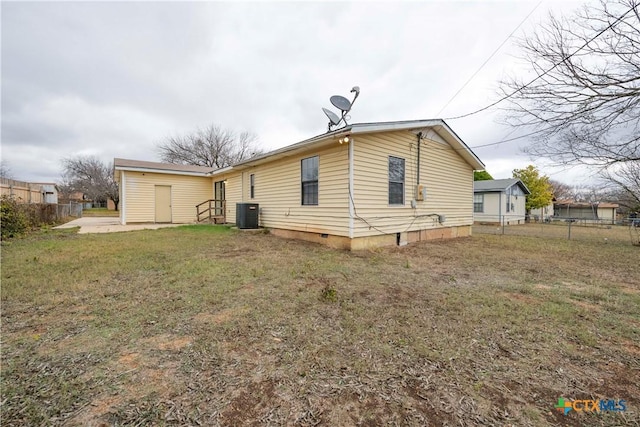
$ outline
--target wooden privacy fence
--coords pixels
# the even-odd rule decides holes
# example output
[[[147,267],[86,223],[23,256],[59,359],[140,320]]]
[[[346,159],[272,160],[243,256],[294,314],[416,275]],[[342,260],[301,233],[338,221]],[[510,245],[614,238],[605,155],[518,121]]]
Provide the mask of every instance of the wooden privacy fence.
[[[21,203],[42,203],[42,187],[40,184],[36,184],[4,178],[0,178],[0,195],[4,195],[12,197]]]

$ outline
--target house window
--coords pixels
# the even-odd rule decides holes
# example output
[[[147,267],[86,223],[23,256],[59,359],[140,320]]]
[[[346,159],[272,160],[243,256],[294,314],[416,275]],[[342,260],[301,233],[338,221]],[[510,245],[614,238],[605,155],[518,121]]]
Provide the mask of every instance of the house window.
[[[255,195],[255,174],[250,174],[250,198],[253,199],[254,199]]]
[[[509,195],[507,195],[506,208],[506,212],[510,212],[510,209],[512,205],[511,202],[511,196]]]
[[[390,156],[389,159],[389,195],[388,199],[390,205],[404,205],[404,192],[405,170],[405,160],[401,158]]]
[[[481,213],[483,212],[484,196],[483,194],[474,194],[474,212],[477,213]]]
[[[318,192],[319,160],[318,156],[315,156],[301,160],[301,191],[302,205],[318,205]]]

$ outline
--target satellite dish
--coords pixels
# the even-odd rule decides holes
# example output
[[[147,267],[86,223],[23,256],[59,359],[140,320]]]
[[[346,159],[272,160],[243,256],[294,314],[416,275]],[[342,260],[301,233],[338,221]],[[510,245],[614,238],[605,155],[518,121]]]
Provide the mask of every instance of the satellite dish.
[[[351,109],[351,102],[347,99],[346,98],[339,95],[335,95],[330,97],[330,102],[337,108],[343,111],[343,112],[348,111]]]
[[[322,109],[325,114],[329,119],[332,125],[337,125],[340,121],[341,119],[332,111],[325,108],[322,108]]]
[[[350,91],[355,94],[354,99],[351,101],[344,97],[339,95],[330,96],[330,102],[341,111],[341,115],[339,116],[329,109],[323,108],[322,109],[325,114],[329,119],[328,128],[329,133],[334,128],[340,125],[340,123],[344,123],[344,126],[348,126],[347,120],[351,118],[348,114],[359,95],[361,89],[357,86],[354,86]]]

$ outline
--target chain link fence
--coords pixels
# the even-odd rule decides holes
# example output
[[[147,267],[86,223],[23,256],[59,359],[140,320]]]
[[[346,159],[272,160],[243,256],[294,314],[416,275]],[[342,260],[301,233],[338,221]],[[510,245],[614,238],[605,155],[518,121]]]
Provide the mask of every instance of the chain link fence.
[[[473,234],[513,235],[563,239],[582,241],[595,241],[606,242],[610,241],[629,242],[640,246],[640,218],[627,218],[616,222],[600,220],[595,220],[580,218],[564,218],[560,220],[551,220],[518,224],[505,214],[497,223],[476,223],[473,227]]]

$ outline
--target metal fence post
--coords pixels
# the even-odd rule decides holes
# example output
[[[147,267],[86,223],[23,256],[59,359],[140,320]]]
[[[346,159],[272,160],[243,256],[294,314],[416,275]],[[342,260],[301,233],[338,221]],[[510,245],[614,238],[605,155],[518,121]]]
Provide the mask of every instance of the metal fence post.
[[[502,219],[502,235],[506,234],[505,233],[505,217],[503,214]]]
[[[568,224],[569,224],[568,227],[568,240],[571,240],[571,228],[572,222],[571,220],[567,220],[569,221]]]

